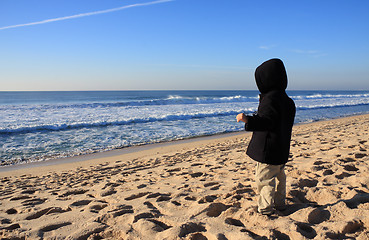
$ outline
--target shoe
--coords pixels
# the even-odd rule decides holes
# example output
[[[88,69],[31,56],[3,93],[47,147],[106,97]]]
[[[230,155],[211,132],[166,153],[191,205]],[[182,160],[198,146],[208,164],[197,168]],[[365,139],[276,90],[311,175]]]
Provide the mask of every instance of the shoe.
[[[273,210],[269,211],[265,211],[261,212],[257,211],[262,215],[267,216],[271,216],[276,212]]]
[[[274,220],[278,218],[279,216],[275,211],[271,211],[273,212],[261,213],[261,215],[265,216],[270,220]]]
[[[286,205],[282,206],[277,206],[274,208],[278,211],[284,211],[288,208],[287,207]]]

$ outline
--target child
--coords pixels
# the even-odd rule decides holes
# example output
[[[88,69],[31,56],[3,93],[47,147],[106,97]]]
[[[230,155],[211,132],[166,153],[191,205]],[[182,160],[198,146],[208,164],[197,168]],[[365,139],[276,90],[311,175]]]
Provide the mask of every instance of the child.
[[[287,86],[287,74],[283,62],[279,59],[272,59],[265,62],[258,67],[255,72],[255,78],[257,86],[260,92],[259,104],[257,113],[252,116],[246,116],[243,112],[237,115],[237,122],[241,121],[245,123],[245,131],[254,131],[247,150],[247,155],[257,162],[255,178],[259,194],[258,205],[258,212],[262,214],[269,215],[273,214],[274,209],[280,210],[284,210],[286,207],[285,201],[286,197],[286,176],[284,171],[284,167],[289,157],[291,134],[296,110],[293,100],[287,96],[285,90]],[[278,180],[277,187],[275,178]]]

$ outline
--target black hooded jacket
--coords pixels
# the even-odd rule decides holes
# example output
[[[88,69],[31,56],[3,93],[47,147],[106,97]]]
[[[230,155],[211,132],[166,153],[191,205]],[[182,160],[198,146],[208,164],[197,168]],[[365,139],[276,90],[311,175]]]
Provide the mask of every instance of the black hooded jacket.
[[[247,116],[247,122],[245,126],[245,131],[254,131],[247,150],[247,155],[256,161],[273,165],[285,164],[288,160],[290,148],[290,143],[296,108],[292,99],[288,97],[285,91],[287,84],[287,74],[283,62],[279,59],[272,59],[265,62],[258,67],[255,72],[255,77],[258,88],[261,94],[260,95],[258,110],[256,114],[252,116]]]

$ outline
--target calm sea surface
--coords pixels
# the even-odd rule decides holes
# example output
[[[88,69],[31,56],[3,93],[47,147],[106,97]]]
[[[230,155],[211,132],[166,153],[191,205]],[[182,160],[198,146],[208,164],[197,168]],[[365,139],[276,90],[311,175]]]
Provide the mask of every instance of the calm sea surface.
[[[0,92],[0,165],[16,164],[24,162],[45,160],[110,150],[129,146],[153,143],[243,130],[243,124],[235,122],[235,115],[241,112],[251,114],[257,110],[258,100],[258,91],[89,91],[87,92]],[[369,91],[288,91],[289,96],[296,102],[297,112],[295,123],[307,122],[365,113],[369,113]]]

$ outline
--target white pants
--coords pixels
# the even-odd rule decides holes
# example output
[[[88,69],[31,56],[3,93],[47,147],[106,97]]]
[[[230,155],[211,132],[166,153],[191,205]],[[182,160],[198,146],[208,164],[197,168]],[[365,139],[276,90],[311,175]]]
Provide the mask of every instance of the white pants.
[[[268,214],[273,212],[274,208],[281,209],[285,208],[286,192],[286,176],[284,170],[285,164],[279,165],[273,165],[261,163],[258,162],[256,168],[256,175],[255,173],[257,188],[259,193],[258,206],[258,211],[263,214]],[[276,179],[279,180],[276,185]]]

